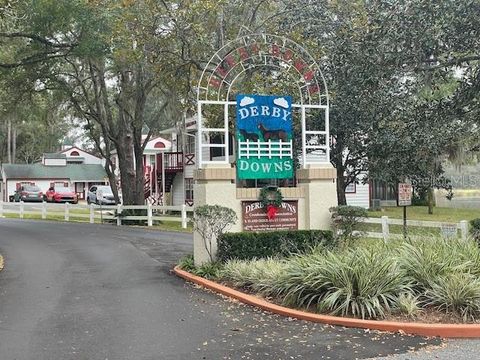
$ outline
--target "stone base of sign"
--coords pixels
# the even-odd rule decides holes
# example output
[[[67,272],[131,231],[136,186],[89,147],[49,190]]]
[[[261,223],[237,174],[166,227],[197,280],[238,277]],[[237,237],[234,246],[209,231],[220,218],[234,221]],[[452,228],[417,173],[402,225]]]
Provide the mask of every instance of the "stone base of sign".
[[[330,229],[330,217],[329,208],[337,205],[336,178],[336,170],[331,166],[326,166],[297,170],[297,178],[299,183],[297,188],[280,188],[285,200],[298,200],[298,229],[302,230],[319,229]],[[195,206],[210,205],[218,205],[228,207],[235,211],[238,217],[238,222],[228,231],[233,232],[242,232],[242,201],[257,200],[260,189],[237,189],[235,182],[235,169],[227,165],[217,165],[204,168],[195,172],[196,183],[194,189]],[[210,260],[208,253],[205,248],[204,240],[198,233],[194,231],[194,252],[195,264],[199,265]],[[217,243],[215,238],[212,244],[212,253],[216,255]]]
[[[305,229],[329,229],[331,225],[331,215],[329,211],[330,207],[337,206],[336,173],[336,169],[331,166],[318,167],[305,169],[301,169],[297,171],[298,187],[304,189],[305,197]]]

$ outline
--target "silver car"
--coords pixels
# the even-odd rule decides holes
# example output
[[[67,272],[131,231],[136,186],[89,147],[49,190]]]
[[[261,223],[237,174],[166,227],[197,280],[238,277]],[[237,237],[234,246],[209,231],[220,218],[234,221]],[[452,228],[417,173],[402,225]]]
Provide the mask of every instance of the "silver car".
[[[114,196],[110,186],[106,185],[93,185],[89,190],[87,196],[87,204],[93,203],[103,205],[114,205],[116,204]]]

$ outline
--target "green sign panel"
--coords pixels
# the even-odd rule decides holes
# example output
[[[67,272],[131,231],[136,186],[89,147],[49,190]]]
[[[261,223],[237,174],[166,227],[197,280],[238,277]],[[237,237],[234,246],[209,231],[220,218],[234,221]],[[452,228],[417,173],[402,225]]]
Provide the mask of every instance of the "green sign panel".
[[[237,174],[239,179],[284,179],[293,177],[292,117],[291,104],[291,97],[284,96],[236,95],[236,107],[237,125],[236,136],[238,144],[237,159]]]

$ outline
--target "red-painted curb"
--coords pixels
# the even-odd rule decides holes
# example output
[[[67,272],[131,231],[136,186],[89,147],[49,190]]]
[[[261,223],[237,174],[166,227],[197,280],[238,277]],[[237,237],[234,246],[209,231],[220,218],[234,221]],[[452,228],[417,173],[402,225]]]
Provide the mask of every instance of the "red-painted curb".
[[[340,317],[310,313],[288,308],[271,303],[263,299],[250,295],[241,292],[192,274],[180,269],[178,266],[173,269],[175,274],[189,281],[224,295],[238,300],[243,303],[251,305],[273,313],[288,317],[314,322],[347,327],[351,327],[392,332],[399,332],[430,337],[436,336],[446,338],[480,338],[480,325],[474,324],[437,324],[415,323],[409,323],[386,321],[368,320]]]

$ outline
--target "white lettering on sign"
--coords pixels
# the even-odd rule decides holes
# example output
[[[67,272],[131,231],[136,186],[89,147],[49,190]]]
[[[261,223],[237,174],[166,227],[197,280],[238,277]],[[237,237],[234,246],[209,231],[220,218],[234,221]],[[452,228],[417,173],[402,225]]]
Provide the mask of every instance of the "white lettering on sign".
[[[244,107],[239,109],[240,118],[243,120],[248,117],[258,117],[259,115],[264,116],[269,116],[277,118],[282,118],[282,120],[287,121],[290,115],[291,115],[291,111],[287,111],[287,110],[282,108],[276,107],[269,108],[268,106],[262,105],[259,110],[259,106]]]
[[[240,170],[245,171],[249,170],[253,172],[259,172],[266,173],[270,173],[272,169],[275,173],[279,172],[288,171],[292,169],[292,164],[287,160],[280,163],[262,163],[254,162],[250,163],[245,160],[239,159],[238,162]]]

